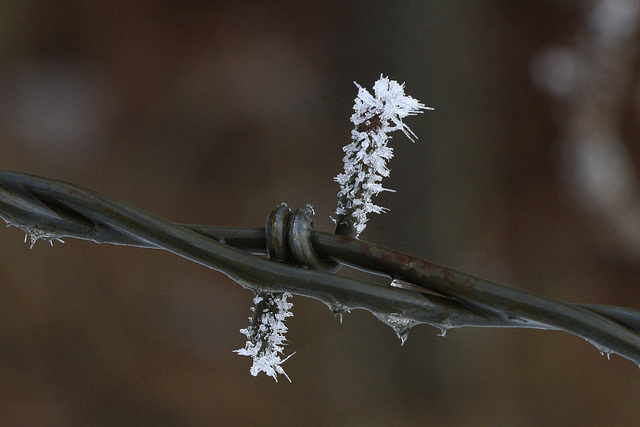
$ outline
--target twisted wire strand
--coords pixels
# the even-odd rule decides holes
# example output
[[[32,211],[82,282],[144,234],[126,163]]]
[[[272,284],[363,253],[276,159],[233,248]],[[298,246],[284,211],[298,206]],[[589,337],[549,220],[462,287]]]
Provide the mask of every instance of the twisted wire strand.
[[[58,180],[20,173],[0,171],[0,216],[7,222],[47,240],[70,237],[105,243],[164,249],[221,272],[245,287],[257,291],[278,291],[316,298],[328,304],[336,314],[355,308],[368,310],[398,331],[404,326],[425,323],[444,329],[468,326],[485,327],[515,327],[562,330],[584,338],[603,352],[618,354],[640,365],[640,312],[632,309],[599,305],[571,304],[501,285],[444,267],[377,245],[348,237],[311,230],[308,210],[300,232],[290,233],[288,240],[307,240],[317,258],[330,267],[334,263],[344,264],[402,281],[405,285],[385,286],[345,277],[315,269],[313,264],[303,267],[260,257],[254,254],[266,254],[269,247],[284,257],[290,257],[291,245],[282,238],[275,243],[264,228],[225,227],[174,224],[137,208],[84,188]],[[293,257],[293,264],[305,264],[311,255]]]
[[[231,236],[216,236],[219,227],[199,227],[174,224],[127,204],[78,186],[60,181],[20,173],[0,172],[0,216],[11,225],[16,225],[29,233],[35,228],[48,238],[71,237],[102,243],[111,243],[150,248],[161,248],[221,272],[247,288],[260,291],[284,291],[321,300],[337,311],[361,308],[377,314],[392,313],[404,313],[416,322],[437,325],[450,320],[453,324],[481,326],[502,325],[499,318],[488,319],[462,307],[459,303],[443,297],[432,296],[390,287],[383,287],[365,282],[258,257],[221,242],[235,239],[237,243],[246,239],[235,234]],[[254,229],[236,229],[248,237],[250,252],[254,252],[257,237]],[[263,228],[261,240],[266,241]],[[266,251],[266,243],[261,251]]]
[[[299,208],[293,212],[285,204],[281,204],[270,212],[265,228],[267,252],[270,258],[297,265],[305,266],[320,271],[335,273],[339,267],[339,263],[335,261],[322,260],[317,254],[310,241],[314,211],[310,205]]]

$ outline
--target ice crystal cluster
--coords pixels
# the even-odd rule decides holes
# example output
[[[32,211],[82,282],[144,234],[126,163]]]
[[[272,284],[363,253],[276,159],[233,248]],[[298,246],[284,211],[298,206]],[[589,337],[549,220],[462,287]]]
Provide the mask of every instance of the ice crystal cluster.
[[[382,187],[381,180],[390,173],[387,163],[393,156],[393,151],[387,144],[391,132],[400,130],[413,142],[417,137],[402,120],[408,116],[420,113],[425,109],[431,109],[412,97],[404,94],[404,85],[382,76],[373,85],[373,95],[366,89],[354,82],[358,89],[351,121],[354,125],[352,132],[352,142],[343,148],[346,154],[343,159],[345,171],[334,178],[340,185],[338,206],[336,211],[338,227],[348,224],[357,238],[366,227],[367,215],[372,212],[382,214],[386,209],[371,202],[372,197],[383,191],[394,191]]]
[[[261,371],[277,380],[277,374],[281,374],[291,381],[281,366],[293,353],[283,359],[282,357],[287,329],[284,322],[288,316],[292,318],[293,314],[290,310],[293,304],[286,301],[292,295],[288,293],[279,293],[261,292],[252,299],[256,307],[252,307],[253,315],[249,318],[250,322],[249,327],[239,330],[248,338],[244,348],[234,351],[240,355],[253,357],[253,364],[249,372],[256,377]]]
[[[41,239],[50,243],[52,247],[54,241],[58,241],[64,244],[64,240],[61,239],[61,236],[53,231],[48,231],[26,223],[22,223],[15,222],[15,223],[8,219],[3,217],[7,227],[13,226],[18,228],[25,232],[24,242],[27,243],[27,239],[30,238],[30,249],[32,249],[37,241]]]

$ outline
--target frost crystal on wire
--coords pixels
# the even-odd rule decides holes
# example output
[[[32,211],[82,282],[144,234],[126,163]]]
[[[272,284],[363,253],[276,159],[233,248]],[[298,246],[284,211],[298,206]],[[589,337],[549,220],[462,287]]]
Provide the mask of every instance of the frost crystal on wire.
[[[402,120],[408,116],[420,113],[425,109],[431,109],[410,96],[404,94],[404,85],[382,76],[375,82],[372,95],[364,88],[354,82],[359,89],[354,105],[354,113],[351,118],[354,128],[351,133],[352,142],[342,149],[346,154],[343,159],[345,171],[334,178],[341,188],[338,194],[339,200],[336,212],[338,226],[347,225],[352,229],[356,239],[365,228],[368,213],[383,213],[386,209],[371,202],[372,197],[383,191],[393,191],[382,187],[380,183],[383,177],[389,176],[390,171],[385,163],[393,157],[393,149],[387,146],[388,134],[399,129],[413,142],[417,137]]]
[[[6,218],[3,217],[7,227],[13,226],[18,228],[25,232],[24,242],[27,243],[27,239],[30,238],[30,249],[32,249],[37,241],[41,239],[50,243],[52,247],[54,241],[58,241],[64,244],[64,240],[61,239],[61,236],[52,231],[46,231],[46,230],[37,228],[36,226],[23,224],[19,223],[15,223]]]
[[[286,301],[292,295],[288,293],[279,293],[261,292],[252,299],[256,307],[252,307],[253,315],[249,318],[250,326],[239,331],[247,337],[246,347],[233,351],[240,355],[253,357],[253,364],[249,372],[254,376],[261,372],[272,377],[277,381],[277,374],[281,374],[291,381],[281,366],[293,353],[283,359],[281,358],[286,340],[285,335],[287,328],[284,323],[287,317],[292,317],[293,313],[290,310],[293,304]]]

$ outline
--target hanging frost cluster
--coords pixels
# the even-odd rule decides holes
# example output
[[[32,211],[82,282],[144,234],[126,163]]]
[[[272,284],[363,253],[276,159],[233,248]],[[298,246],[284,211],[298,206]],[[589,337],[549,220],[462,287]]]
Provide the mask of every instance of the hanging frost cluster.
[[[380,183],[383,177],[389,176],[390,171],[385,163],[393,157],[393,149],[387,146],[388,134],[399,129],[412,141],[417,137],[402,120],[408,116],[420,113],[425,109],[431,109],[410,96],[404,94],[404,85],[382,76],[373,85],[374,96],[364,88],[354,82],[358,88],[358,94],[355,100],[354,113],[351,118],[354,128],[352,132],[352,142],[344,147],[344,171],[335,178],[341,188],[338,194],[339,200],[336,212],[338,225],[347,224],[354,230],[356,239],[365,228],[368,213],[382,213],[386,209],[371,203],[372,197],[383,191],[394,191],[383,188]]]
[[[255,296],[253,301],[256,306],[252,308],[253,314],[250,318],[250,326],[239,331],[248,337],[244,348],[234,351],[240,355],[253,357],[253,364],[249,372],[254,376],[261,372],[272,377],[277,381],[277,374],[281,374],[291,381],[281,366],[293,353],[283,359],[281,358],[286,340],[285,335],[287,328],[284,323],[287,317],[292,317],[293,313],[290,310],[293,304],[286,301],[292,295],[288,293],[279,293],[261,292]]]

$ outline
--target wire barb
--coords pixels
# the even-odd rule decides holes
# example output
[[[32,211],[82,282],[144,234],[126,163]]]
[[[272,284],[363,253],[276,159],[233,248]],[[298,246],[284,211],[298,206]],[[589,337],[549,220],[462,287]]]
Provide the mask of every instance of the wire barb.
[[[281,204],[270,212],[268,216],[265,230],[267,239],[267,246],[269,258],[295,265],[303,266],[320,271],[334,273],[340,267],[336,261],[326,261],[319,258],[310,242],[310,237],[312,228],[313,208],[309,205],[297,209],[293,212],[285,204]]]

